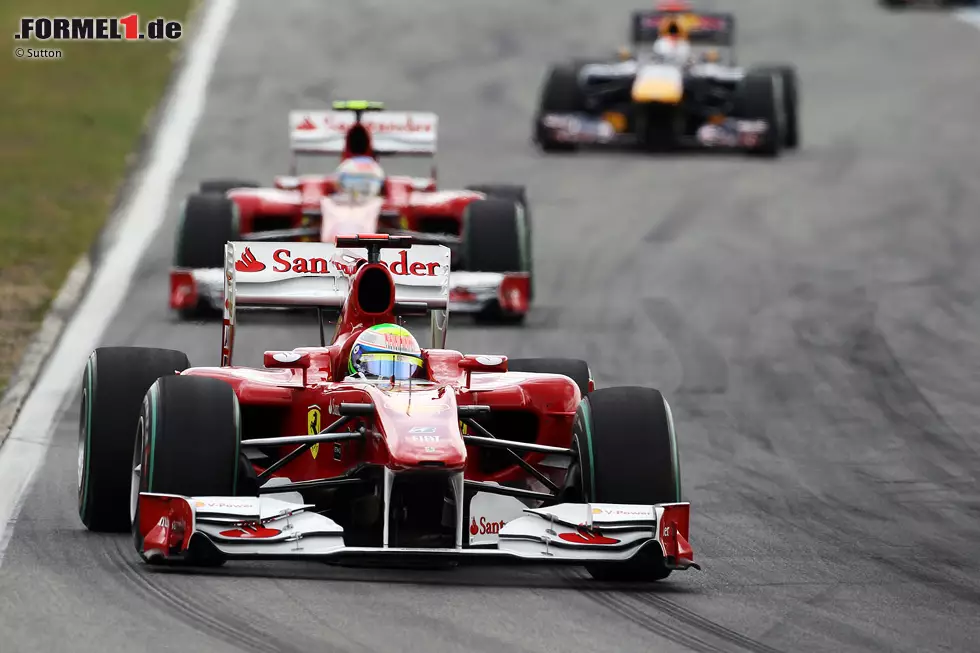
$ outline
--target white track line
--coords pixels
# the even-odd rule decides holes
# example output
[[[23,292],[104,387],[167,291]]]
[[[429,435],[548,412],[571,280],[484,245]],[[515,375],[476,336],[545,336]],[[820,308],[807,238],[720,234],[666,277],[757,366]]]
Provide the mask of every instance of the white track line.
[[[183,65],[161,116],[146,164],[141,171],[128,202],[119,208],[118,226],[107,235],[105,253],[87,291],[46,365],[33,391],[24,404],[0,453],[0,565],[25,496],[45,458],[53,432],[68,399],[77,391],[86,359],[98,345],[108,325],[117,313],[129,288],[129,283],[154,235],[164,222],[168,198],[177,175],[184,163],[190,142],[204,107],[207,87],[219,51],[239,0],[211,0],[202,10],[200,27],[184,57]]]

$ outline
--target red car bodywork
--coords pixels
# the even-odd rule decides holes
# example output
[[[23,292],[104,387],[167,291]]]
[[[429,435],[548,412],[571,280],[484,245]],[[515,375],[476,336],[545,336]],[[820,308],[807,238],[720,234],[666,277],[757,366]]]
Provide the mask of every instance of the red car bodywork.
[[[239,211],[239,229],[243,236],[259,231],[318,228],[322,199],[337,192],[334,174],[277,177],[274,182],[275,189],[234,189],[227,196],[234,201]],[[464,209],[471,201],[485,199],[485,194],[465,190],[437,191],[435,179],[421,185],[412,177],[391,175],[385,180],[384,201],[373,230],[368,224],[365,233],[373,231],[408,231],[439,234],[444,233],[459,236]],[[300,236],[298,240],[332,242],[333,238],[341,234],[331,229],[321,235]]]
[[[521,467],[490,451],[463,445],[456,406],[480,404],[506,419],[507,439],[564,448],[571,446],[571,424],[581,398],[579,388],[568,376],[510,373],[494,381],[492,387],[472,376],[472,371],[506,373],[506,357],[496,355],[497,365],[479,364],[478,357],[443,348],[423,348],[426,379],[440,386],[430,389],[419,387],[382,394],[380,390],[347,381],[349,355],[357,336],[372,325],[397,322],[392,275],[384,264],[361,263],[350,283],[349,300],[344,303],[331,344],[324,347],[300,348],[292,351],[302,356],[296,361],[282,364],[275,359],[276,352],[265,352],[266,370],[230,366],[235,328],[226,318],[223,357],[228,367],[188,369],[184,375],[204,375],[225,380],[235,388],[243,411],[242,439],[282,436],[308,432],[310,407],[317,406],[325,423],[341,403],[374,403],[381,439],[363,442],[350,441],[340,445],[340,453],[301,455],[274,473],[294,481],[339,476],[366,463],[396,468],[437,464],[442,470],[465,469],[467,480],[506,482],[527,479],[527,474]],[[426,451],[431,445],[407,437],[410,426],[419,424],[420,414],[450,437],[438,451]],[[375,285],[383,274],[390,287],[388,304],[381,311],[369,312],[355,299],[367,292],[378,293],[376,284],[370,291],[361,288],[366,277]],[[546,454],[529,453],[524,458],[532,464],[539,463]],[[258,412],[277,416],[273,418],[249,419]],[[287,445],[278,454],[283,456],[296,447]],[[362,420],[350,422],[351,430],[362,424]],[[552,479],[560,484],[561,474]],[[240,259],[235,265],[248,266]],[[256,465],[257,474],[265,470]]]

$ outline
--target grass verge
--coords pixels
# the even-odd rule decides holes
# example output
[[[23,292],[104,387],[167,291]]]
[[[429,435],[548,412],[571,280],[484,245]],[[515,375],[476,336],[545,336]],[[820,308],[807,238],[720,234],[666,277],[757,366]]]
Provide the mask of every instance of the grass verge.
[[[62,0],[5,0],[0,6],[0,26],[10,35],[8,55],[0,57],[0,180],[0,394],[55,294],[76,261],[91,245],[107,217],[148,118],[165,90],[181,42],[25,42],[12,39],[22,16],[125,16],[138,11],[141,23],[159,16],[185,22],[193,0]],[[19,59],[14,54],[15,47],[39,47],[61,50],[60,59]]]

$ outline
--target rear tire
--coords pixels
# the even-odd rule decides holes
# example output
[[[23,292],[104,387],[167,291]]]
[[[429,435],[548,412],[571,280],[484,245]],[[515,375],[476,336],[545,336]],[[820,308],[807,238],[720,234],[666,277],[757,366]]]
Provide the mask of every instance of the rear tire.
[[[230,190],[238,188],[259,188],[259,183],[254,181],[235,179],[216,179],[214,180],[206,180],[201,182],[199,187],[200,193],[215,193],[223,195]]]
[[[746,120],[761,120],[767,123],[769,130],[749,152],[753,154],[769,158],[774,158],[780,155],[785,138],[786,128],[783,106],[783,90],[782,77],[772,72],[752,70],[746,75],[736,97],[736,115]]]
[[[463,218],[463,247],[464,269],[476,272],[523,272],[530,273],[530,255],[525,237],[524,206],[511,200],[491,198],[473,201],[466,208]],[[517,324],[525,319],[525,313],[505,313],[498,304],[475,316],[477,322]]]
[[[542,124],[542,120],[545,114],[559,113],[564,114],[582,112],[586,110],[585,95],[579,85],[578,78],[579,65],[574,63],[554,66],[550,68],[540,93],[539,105],[534,125],[535,141],[543,152],[547,153],[576,151],[576,144],[556,141],[549,138]]]
[[[681,474],[672,417],[667,402],[658,390],[639,387],[616,387],[595,390],[581,401],[573,427],[574,444],[578,452],[579,490],[585,501],[592,502],[648,505],[679,502],[681,498]],[[593,577],[600,580],[654,581],[666,578],[671,570],[666,567],[661,549],[649,544],[626,563],[590,564],[586,568]]]
[[[240,411],[237,397],[231,385],[219,379],[196,376],[161,377],[146,393],[139,416],[132,461],[141,464],[142,474],[133,475],[130,491],[130,512],[132,516],[134,544],[142,556],[142,538],[139,532],[138,495],[140,491],[193,497],[210,496],[235,496],[239,485],[240,465]],[[217,564],[222,561],[209,549],[194,563]]]
[[[141,403],[148,389],[161,377],[169,377],[190,367],[186,354],[174,350],[137,347],[103,347],[92,351],[83,374],[79,430],[78,488],[78,510],[81,521],[89,530],[97,532],[128,532],[130,528],[129,491],[132,473],[133,438],[138,425]]]
[[[575,382],[578,387],[583,398],[589,394],[590,383],[592,379],[590,370],[586,361],[578,359],[556,358],[529,358],[525,359],[508,359],[508,370],[514,372],[521,372],[555,374],[567,376]]]

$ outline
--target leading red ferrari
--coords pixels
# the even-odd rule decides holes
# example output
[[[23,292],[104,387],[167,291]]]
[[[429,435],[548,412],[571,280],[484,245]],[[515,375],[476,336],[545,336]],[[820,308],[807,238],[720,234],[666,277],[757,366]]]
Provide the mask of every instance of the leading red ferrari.
[[[440,245],[411,246],[410,239],[376,235],[337,239],[337,244],[229,242],[223,270],[225,298],[221,366],[192,368],[182,352],[138,347],[99,348],[91,356],[83,379],[79,445],[79,515],[89,530],[132,531],[138,553],[149,563],[219,564],[232,559],[268,558],[337,560],[351,557],[446,558],[458,561],[507,560],[584,565],[594,577],[659,581],[675,570],[696,567],[689,542],[689,504],[681,501],[679,464],[671,411],[660,391],[639,386],[595,389],[587,363],[571,359],[509,359],[501,355],[466,355],[445,346],[451,251]],[[261,370],[233,365],[237,307],[241,305],[343,307],[330,344],[264,353]],[[424,349],[400,321],[400,315],[428,313],[432,316],[432,345]]]

